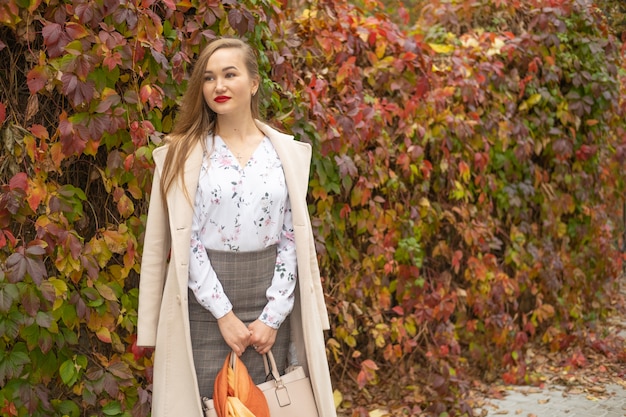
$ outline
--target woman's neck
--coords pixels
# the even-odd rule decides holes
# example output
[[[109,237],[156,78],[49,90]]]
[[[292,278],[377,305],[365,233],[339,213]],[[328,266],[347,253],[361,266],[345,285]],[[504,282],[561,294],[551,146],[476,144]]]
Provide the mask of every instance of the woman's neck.
[[[261,133],[252,117],[247,118],[243,120],[241,117],[237,118],[233,118],[221,116],[217,120],[215,133],[224,139],[230,141],[245,142],[251,138],[258,137]]]

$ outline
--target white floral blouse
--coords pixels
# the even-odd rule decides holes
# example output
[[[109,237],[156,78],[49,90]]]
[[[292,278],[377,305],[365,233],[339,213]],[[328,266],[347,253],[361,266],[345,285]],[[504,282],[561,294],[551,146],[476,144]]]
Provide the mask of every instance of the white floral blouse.
[[[218,319],[232,310],[232,304],[227,297],[206,253],[206,249],[232,251],[258,251],[277,243],[277,257],[274,275],[266,294],[268,301],[259,319],[270,327],[277,329],[293,309],[297,264],[291,209],[282,164],[269,139],[265,137],[243,168],[221,138],[215,135],[214,152],[204,154],[195,201],[194,216],[192,226],[190,264],[188,285],[195,295],[196,299]],[[206,148],[211,149],[211,135]]]

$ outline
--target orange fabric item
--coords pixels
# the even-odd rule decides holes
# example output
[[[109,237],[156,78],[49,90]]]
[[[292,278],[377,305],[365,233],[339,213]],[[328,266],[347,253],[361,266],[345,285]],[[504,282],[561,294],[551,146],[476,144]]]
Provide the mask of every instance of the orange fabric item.
[[[226,357],[222,370],[217,374],[214,385],[214,392],[213,399],[216,412],[219,417],[270,417],[270,414],[267,402],[263,393],[254,383],[251,378],[244,363],[232,352]]]

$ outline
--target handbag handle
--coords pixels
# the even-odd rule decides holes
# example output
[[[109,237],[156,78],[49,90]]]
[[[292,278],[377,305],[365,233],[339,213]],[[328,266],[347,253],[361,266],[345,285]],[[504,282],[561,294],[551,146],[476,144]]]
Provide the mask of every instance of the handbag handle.
[[[271,364],[271,375],[273,376],[275,385],[274,392],[277,400],[280,407],[291,405],[292,402],[286,385],[283,382],[280,375],[273,355],[270,349],[266,354],[263,355],[264,365],[266,371],[266,375],[269,375],[270,371],[268,368]]]
[[[262,355],[265,369],[265,374],[268,376],[271,374],[274,379],[278,384],[282,384],[281,378],[273,355],[270,349],[267,353]],[[235,352],[231,350],[230,357],[230,368],[235,371],[235,367],[237,356]]]
[[[266,375],[270,376],[270,372],[277,384],[283,385],[282,384],[281,378],[273,355],[270,349],[267,353],[262,355],[263,357],[264,366]]]

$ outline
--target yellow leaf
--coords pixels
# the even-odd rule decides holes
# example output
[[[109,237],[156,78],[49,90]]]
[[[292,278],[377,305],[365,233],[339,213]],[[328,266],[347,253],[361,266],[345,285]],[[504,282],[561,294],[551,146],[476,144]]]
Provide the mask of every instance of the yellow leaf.
[[[102,327],[96,332],[96,335],[100,341],[107,343],[111,343],[111,334],[108,328],[104,327]]]
[[[462,160],[459,164],[459,171],[461,175],[461,179],[466,183],[468,183],[470,179],[470,169],[468,164],[463,161]]]
[[[526,103],[527,101],[529,107],[531,107],[538,103],[541,99],[541,94],[537,93],[535,93],[526,100]]]
[[[505,44],[504,41],[500,38],[496,38],[493,42],[491,47],[487,52],[487,56],[491,56],[496,55],[501,53],[501,51]]]
[[[428,44],[433,51],[440,54],[445,54],[453,52],[455,48],[451,45],[438,44],[432,43],[428,43]]]
[[[34,136],[30,135],[26,135],[23,139],[26,150],[28,155],[33,163],[35,160],[35,152],[37,152],[37,144],[35,139]]]
[[[385,54],[387,43],[383,41],[379,41],[380,42],[377,42],[376,51],[376,55],[380,60]]]
[[[103,183],[104,186],[107,193],[111,193],[113,183],[106,173],[101,169],[97,167],[97,169],[99,172],[101,176]]]
[[[122,254],[126,250],[127,246],[127,236],[124,234],[114,230],[107,230],[102,233],[103,238],[107,245],[108,249],[114,253]]]
[[[110,301],[115,301],[118,299],[117,298],[112,288],[107,285],[99,283],[95,283],[95,287],[102,297]]]
[[[557,234],[559,238],[562,238],[567,232],[567,224],[566,224],[562,222],[558,222],[557,227]]]
[[[62,280],[55,278],[49,278],[48,280],[53,286],[55,290],[55,294],[57,298],[61,297],[65,298],[65,296],[68,290],[67,284]]]
[[[317,10],[305,9],[299,18],[297,18],[297,21],[301,23],[305,21],[306,20],[315,19],[317,16]]]
[[[341,404],[343,400],[343,397],[342,393],[338,390],[334,390],[333,394],[334,400],[335,408],[338,408],[340,404]]]
[[[53,143],[50,149],[50,154],[52,162],[53,162],[54,166],[57,170],[60,169],[60,165],[65,156],[62,152],[62,146],[60,142]]]
[[[369,412],[369,417],[381,417],[388,416],[390,415],[388,411],[378,409],[374,410]]]
[[[29,185],[26,199],[31,209],[36,212],[41,202],[46,200],[47,194],[48,194],[46,185],[44,180],[38,176],[35,180],[29,180]]]

